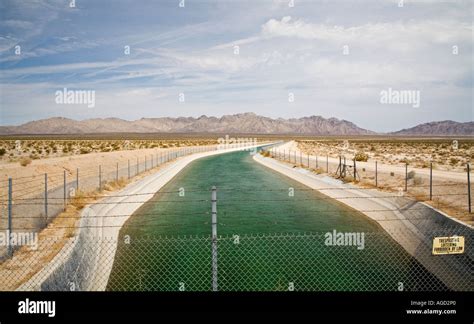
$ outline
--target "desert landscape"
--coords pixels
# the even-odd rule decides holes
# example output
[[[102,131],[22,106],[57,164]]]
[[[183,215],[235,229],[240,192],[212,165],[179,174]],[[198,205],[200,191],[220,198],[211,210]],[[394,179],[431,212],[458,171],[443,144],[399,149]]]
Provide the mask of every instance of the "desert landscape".
[[[472,310],[474,248],[474,150],[472,4],[468,1],[306,1],[292,0],[248,1],[185,1],[1,0],[0,33],[0,300],[0,324],[28,320],[98,319],[102,313],[110,323],[124,312],[186,310],[285,312],[295,306],[300,310],[334,315],[374,314],[379,322],[395,317],[403,323],[430,317],[456,323]]]
[[[441,138],[391,137],[381,138],[374,137],[372,138],[327,138],[308,140],[298,140],[297,144],[299,149],[306,154],[311,154],[328,155],[335,158],[342,154],[347,154],[356,157],[357,161],[368,162],[372,162],[376,160],[384,164],[397,165],[408,163],[410,166],[418,168],[429,168],[431,162],[435,170],[458,171],[465,171],[467,163],[470,163],[474,158],[474,141],[471,137],[447,138]]]

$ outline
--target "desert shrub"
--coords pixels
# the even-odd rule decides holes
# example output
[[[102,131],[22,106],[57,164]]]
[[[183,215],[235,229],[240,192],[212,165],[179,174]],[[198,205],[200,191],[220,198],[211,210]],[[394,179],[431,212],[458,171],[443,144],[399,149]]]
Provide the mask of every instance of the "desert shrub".
[[[453,157],[453,158],[450,159],[450,164],[454,166],[455,164],[456,166],[459,162],[459,159]]]
[[[409,159],[405,158],[404,158],[399,161],[404,164],[409,164]]]
[[[354,182],[354,177],[352,176],[346,176],[341,180],[345,183],[347,183]]]
[[[72,205],[78,209],[81,209],[90,202],[87,196],[84,192],[80,191],[76,191],[74,196],[72,198],[71,196],[70,202]]]
[[[18,161],[20,161],[20,165],[25,167],[26,166],[30,164],[31,164],[32,160],[28,157],[23,157]]]
[[[421,185],[423,182],[421,177],[417,176],[415,177],[414,178],[414,185]]]
[[[0,148],[0,157],[1,157],[6,154],[6,149],[2,148]]]
[[[426,161],[423,161],[421,165],[421,168],[429,168],[430,167],[430,163]]]
[[[358,161],[367,162],[369,157],[368,154],[367,154],[363,152],[357,152],[355,155],[355,160]]]
[[[317,169],[313,169],[313,172],[317,174],[321,174],[325,172],[324,171],[322,168],[315,168]]]
[[[416,171],[410,171],[407,173],[407,177],[408,179],[412,179],[414,178],[416,173],[414,172]]]

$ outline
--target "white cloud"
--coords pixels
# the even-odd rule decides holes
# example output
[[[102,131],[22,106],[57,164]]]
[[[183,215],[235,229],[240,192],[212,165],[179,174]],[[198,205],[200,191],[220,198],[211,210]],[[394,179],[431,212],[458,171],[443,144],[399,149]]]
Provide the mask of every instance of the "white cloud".
[[[462,24],[450,21],[432,21],[402,22],[404,21],[381,23],[367,23],[362,25],[347,27],[335,25],[305,23],[302,19],[293,19],[289,16],[285,16],[281,20],[271,19],[262,26],[262,36],[267,38],[276,37],[291,37],[309,40],[319,40],[343,43],[384,44],[392,44],[395,50],[397,44],[411,43],[409,44],[430,42],[439,43],[453,43],[470,41],[472,35],[473,29],[472,25]]]

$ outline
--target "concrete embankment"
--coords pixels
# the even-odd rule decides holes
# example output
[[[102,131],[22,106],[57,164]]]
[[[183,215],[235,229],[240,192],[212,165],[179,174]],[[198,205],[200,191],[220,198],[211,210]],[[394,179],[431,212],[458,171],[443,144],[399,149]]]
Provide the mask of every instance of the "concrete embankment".
[[[402,196],[372,189],[362,189],[350,184],[346,184],[326,175],[317,175],[307,170],[284,163],[271,158],[266,158],[260,155],[255,155],[254,160],[263,165],[289,177],[301,183],[362,213],[377,223],[397,242],[411,255],[415,258],[426,268],[440,279],[449,288],[453,290],[474,290],[471,269],[474,259],[474,253],[472,248],[473,236],[473,227],[458,221],[427,205]],[[461,255],[432,255],[432,247],[433,237],[440,236],[455,236],[457,235],[465,237],[466,252]]]

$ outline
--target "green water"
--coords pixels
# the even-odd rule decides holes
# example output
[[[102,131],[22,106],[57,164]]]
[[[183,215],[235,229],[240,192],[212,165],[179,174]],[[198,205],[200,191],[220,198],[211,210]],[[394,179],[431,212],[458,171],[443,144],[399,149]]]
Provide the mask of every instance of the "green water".
[[[402,282],[404,290],[445,289],[439,281],[433,277],[388,236],[380,227],[365,216],[334,201],[290,179],[255,162],[248,152],[238,152],[200,159],[190,164],[127,221],[121,232],[114,265],[108,285],[108,290],[211,290],[211,214],[211,186],[217,186],[219,273],[219,290],[287,290],[292,287],[296,290],[397,290]],[[326,246],[324,234],[335,230],[342,232],[359,232],[365,235],[364,249],[359,249],[355,246]]]

